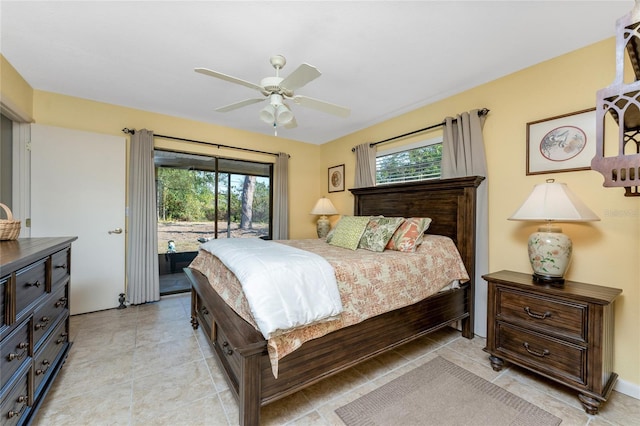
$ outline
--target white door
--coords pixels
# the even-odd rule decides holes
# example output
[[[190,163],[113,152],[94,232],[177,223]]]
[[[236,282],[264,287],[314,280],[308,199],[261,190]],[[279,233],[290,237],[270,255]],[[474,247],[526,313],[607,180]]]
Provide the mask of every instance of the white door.
[[[126,153],[126,138],[41,125],[32,125],[31,134],[31,237],[62,236],[78,236],[72,244],[70,314],[78,314],[118,307],[120,293],[124,293],[125,281],[125,233],[108,233],[125,227]]]

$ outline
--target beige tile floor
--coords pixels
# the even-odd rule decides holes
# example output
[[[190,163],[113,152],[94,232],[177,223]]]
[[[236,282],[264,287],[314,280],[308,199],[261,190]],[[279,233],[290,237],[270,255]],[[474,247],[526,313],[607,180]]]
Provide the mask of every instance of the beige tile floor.
[[[156,303],[71,317],[71,335],[74,343],[66,363],[34,422],[39,425],[236,425],[238,409],[206,342],[201,331],[193,331],[190,324],[190,298],[187,294],[164,297]],[[640,425],[640,401],[615,391],[598,416],[589,416],[582,410],[574,392],[513,367],[495,373],[490,367],[482,338],[466,339],[453,330],[445,330],[406,345],[263,408],[262,423],[268,425],[342,425],[334,410],[439,355],[539,406],[562,419],[562,425]]]

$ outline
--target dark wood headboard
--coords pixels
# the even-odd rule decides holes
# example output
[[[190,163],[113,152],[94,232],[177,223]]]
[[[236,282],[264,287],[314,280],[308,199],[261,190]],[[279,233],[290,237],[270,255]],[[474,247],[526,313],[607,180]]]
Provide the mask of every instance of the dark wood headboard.
[[[467,177],[385,185],[373,187],[349,189],[355,196],[354,215],[376,215],[410,217],[430,217],[432,221],[427,233],[449,236],[457,246],[472,282],[474,282],[476,241],[475,213],[476,209],[476,189],[485,178],[480,176]]]

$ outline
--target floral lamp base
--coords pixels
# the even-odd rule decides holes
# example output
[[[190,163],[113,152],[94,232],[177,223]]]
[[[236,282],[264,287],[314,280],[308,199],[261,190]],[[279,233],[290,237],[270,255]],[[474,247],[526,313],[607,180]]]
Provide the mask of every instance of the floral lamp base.
[[[534,272],[533,276],[535,281],[541,283],[561,284],[564,283],[564,275],[569,265],[572,251],[572,241],[567,235],[563,234],[560,228],[546,226],[540,228],[529,237],[528,246],[529,259]]]
[[[326,237],[330,230],[330,222],[327,216],[323,215],[318,219],[317,224],[317,234],[319,238],[324,238]]]

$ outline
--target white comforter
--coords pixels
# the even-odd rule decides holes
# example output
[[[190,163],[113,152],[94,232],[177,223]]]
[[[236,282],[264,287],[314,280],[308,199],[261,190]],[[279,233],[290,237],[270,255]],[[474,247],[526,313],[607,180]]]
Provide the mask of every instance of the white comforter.
[[[253,316],[259,329],[265,338],[269,339],[274,333],[306,325],[336,316],[342,312],[342,305],[333,268],[325,259],[313,253],[270,241],[251,238],[244,239],[216,239],[201,245],[201,249],[208,251],[220,259],[236,276],[241,284]]]

